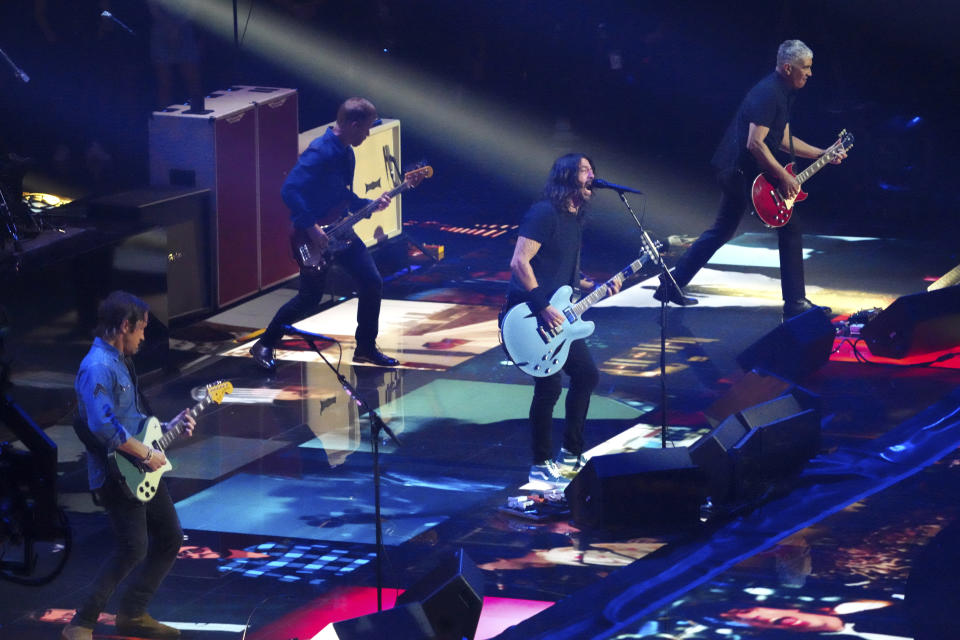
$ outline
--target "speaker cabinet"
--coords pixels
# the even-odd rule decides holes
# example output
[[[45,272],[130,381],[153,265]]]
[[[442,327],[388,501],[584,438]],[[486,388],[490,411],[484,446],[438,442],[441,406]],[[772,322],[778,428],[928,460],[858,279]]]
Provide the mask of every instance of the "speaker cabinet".
[[[381,123],[371,128],[369,137],[358,147],[354,148],[356,160],[353,188],[354,193],[363,198],[374,198],[391,189],[403,179],[400,167],[401,148],[400,121],[395,119],[383,119]],[[397,236],[402,232],[401,195],[397,195],[386,209],[373,213],[371,217],[356,224],[353,229],[368,247]],[[302,153],[313,140],[323,135],[333,122],[304,132],[300,136],[300,152]]]
[[[158,305],[153,315],[159,314],[164,322],[212,309],[212,263],[209,249],[211,228],[210,203],[210,191],[206,189],[165,187],[154,187],[126,191],[97,198],[90,202],[89,215],[103,220],[122,221],[142,221],[162,227],[166,230],[165,258],[166,292],[166,313]]]
[[[696,522],[699,517],[699,507],[706,495],[702,472],[691,459],[689,450],[685,447],[663,449],[648,449],[592,457],[567,487],[565,492],[573,518],[579,524],[586,527],[687,522]]]
[[[771,419],[750,429],[744,439],[737,443],[735,448],[738,471],[742,485],[749,485],[756,481],[768,481],[781,479],[798,473],[810,458],[819,453],[821,441],[820,413],[813,409],[802,410],[795,413],[788,411],[777,416],[778,412],[772,408],[759,410],[758,414]],[[782,409],[792,408],[794,403],[790,401],[770,401]]]
[[[724,420],[709,433],[701,438],[689,448],[691,461],[699,467],[704,479],[704,492],[714,503],[722,503],[732,498],[735,493],[735,464],[732,452],[735,447],[748,433],[748,429],[738,415],[731,415]]]
[[[382,640],[386,638],[402,638],[406,640],[433,640],[437,638],[422,606],[418,603],[414,602],[371,614],[331,624],[326,627],[316,636],[316,640]]]
[[[213,231],[211,239],[214,274],[215,303],[219,307],[249,296],[297,272],[288,250],[289,217],[279,196],[280,185],[296,161],[298,128],[296,90],[264,87],[235,87],[229,90],[214,92],[205,100],[209,114],[192,114],[178,104],[152,114],[149,125],[150,180],[154,186],[171,185],[206,188],[212,191]]]
[[[926,292],[900,297],[863,327],[861,334],[872,355],[897,359],[950,348],[960,344],[960,286],[951,286]]]
[[[433,570],[397,598],[397,605],[416,603],[421,604],[438,640],[460,640],[464,638],[473,639],[482,609],[484,590],[482,573],[461,548],[454,553],[445,556]],[[395,635],[391,637],[405,637]]]
[[[832,349],[835,332],[828,316],[821,308],[815,307],[786,321],[750,346],[737,357],[738,364],[746,371],[756,368],[760,368],[792,381],[799,381],[807,377],[824,365],[828,359]]]

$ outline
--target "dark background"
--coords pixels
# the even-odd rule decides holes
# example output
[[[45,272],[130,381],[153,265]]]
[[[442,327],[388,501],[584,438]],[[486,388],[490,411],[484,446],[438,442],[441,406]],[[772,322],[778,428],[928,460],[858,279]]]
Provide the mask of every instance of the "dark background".
[[[845,126],[858,140],[843,171],[825,171],[817,179],[821,206],[806,208],[810,231],[892,236],[933,233],[941,242],[956,231],[955,158],[955,101],[960,89],[960,48],[954,35],[960,31],[955,5],[947,0],[916,3],[812,0],[808,2],[671,2],[542,0],[455,2],[432,0],[242,0],[237,4],[241,32],[271,10],[289,13],[321,34],[330,32],[355,44],[358,55],[390,57],[450,84],[451,92],[463,87],[538,120],[567,122],[580,141],[604,142],[670,166],[690,178],[691,189],[713,189],[708,161],[741,97],[754,82],[773,69],[777,45],[786,38],[802,38],[814,51],[814,76],[799,98],[793,120],[793,132],[811,143],[826,147]],[[0,148],[33,160],[26,180],[48,178],[82,196],[146,184],[146,121],[157,100],[146,38],[150,15],[143,0],[111,0],[110,10],[138,33],[132,38],[99,18],[101,0],[45,0],[47,15],[56,35],[53,41],[37,28],[34,0],[4,0],[0,45],[32,78],[23,85],[0,60]],[[301,92],[300,129],[304,130],[331,120],[343,95],[302,76],[200,26],[204,90],[213,91],[238,83],[296,87]],[[485,181],[475,197],[488,220],[514,221],[541,185],[518,194],[492,176],[478,176],[465,159],[467,151],[444,146],[404,129],[404,158],[426,157],[460,179],[446,182],[460,192],[473,178]],[[712,216],[710,210],[670,231],[697,234]],[[449,208],[448,216],[476,215],[477,208]],[[433,197],[446,196],[439,180]],[[404,113],[381,113],[402,120]]]

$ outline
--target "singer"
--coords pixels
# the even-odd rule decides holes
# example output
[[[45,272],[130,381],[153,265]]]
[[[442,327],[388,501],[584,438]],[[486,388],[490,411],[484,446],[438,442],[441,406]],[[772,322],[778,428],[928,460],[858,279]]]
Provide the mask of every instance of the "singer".
[[[322,248],[328,244],[322,225],[335,221],[345,210],[356,211],[373,201],[361,198],[352,192],[355,158],[352,148],[358,146],[368,137],[370,128],[378,118],[374,104],[363,98],[353,97],[341,104],[338,110],[336,123],[306,149],[289,175],[281,190],[282,199],[291,211],[293,226],[308,233],[312,243]],[[333,255],[333,259],[354,279],[358,287],[358,300],[355,361],[389,367],[397,366],[398,361],[380,351],[376,343],[382,292],[382,278],[369,251],[361,239],[355,233],[348,247]],[[259,367],[271,372],[276,367],[273,350],[284,334],[284,327],[293,324],[313,311],[321,300],[325,285],[327,268],[301,266],[298,294],[279,309],[259,340],[251,349],[251,354]],[[391,200],[387,193],[376,200],[378,211],[386,208]]]
[[[589,158],[581,154],[568,154],[555,161],[543,193],[543,199],[532,206],[523,217],[510,265],[512,274],[502,318],[510,307],[527,302],[538,313],[542,325],[559,327],[565,319],[560,311],[549,304],[550,297],[560,286],[569,285],[576,289],[592,290],[594,283],[581,275],[579,259],[586,206],[592,196],[591,184],[594,179],[594,166]],[[533,460],[528,479],[561,486],[569,482],[569,477],[583,465],[583,431],[591,394],[600,376],[584,339],[572,341],[563,371],[571,378],[566,402],[565,427],[562,449],[554,458],[551,439],[553,410],[562,390],[561,372],[534,379],[534,391],[529,413],[532,435]],[[620,283],[612,282],[610,295],[619,291]]]
[[[789,123],[791,109],[798,90],[804,87],[812,72],[812,52],[801,40],[786,40],[778,49],[775,71],[763,79],[748,92],[731,122],[712,160],[722,192],[721,200],[714,225],[702,234],[677,263],[673,276],[680,287],[686,286],[717,250],[732,238],[750,202],[750,180],[762,171],[780,178],[784,192],[792,196],[799,191],[799,183],[784,167],[774,154],[775,150],[806,158],[819,158],[826,150],[811,145],[792,135]],[[783,310],[785,320],[816,306],[805,297],[801,232],[794,219],[778,229]],[[653,296],[659,301],[665,300],[681,306],[696,304],[696,300],[662,283]]]

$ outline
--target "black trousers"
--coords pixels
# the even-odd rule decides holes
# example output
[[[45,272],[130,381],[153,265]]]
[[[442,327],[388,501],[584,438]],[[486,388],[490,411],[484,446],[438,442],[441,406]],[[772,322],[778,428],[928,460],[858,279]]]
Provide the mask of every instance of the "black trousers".
[[[73,619],[73,624],[92,628],[119,584],[130,574],[134,572],[118,606],[118,612],[134,617],[144,613],[153,596],[175,561],[183,540],[183,534],[179,520],[165,482],[161,481],[157,492],[151,501],[142,503],[126,497],[115,481],[109,480],[97,493],[107,512],[115,538],[114,547],[102,564],[91,591]]]
[[[591,394],[599,382],[599,374],[584,339],[572,341],[567,361],[561,370],[571,378],[565,404],[565,427],[562,447],[579,456],[584,450],[583,432]],[[562,380],[561,371],[550,376],[535,378],[534,392],[529,414],[532,431],[533,464],[540,464],[554,457],[552,442],[552,424],[553,410],[562,392]]]
[[[370,252],[361,240],[356,239],[344,250],[336,254],[334,260],[355,280],[358,290],[357,328],[355,334],[356,344],[363,349],[372,349],[375,345],[378,331],[383,281]],[[298,294],[279,309],[261,337],[262,342],[273,349],[283,337],[283,326],[293,324],[312,313],[322,298],[326,284],[327,271],[310,268],[301,268]]]
[[[727,243],[734,235],[745,213],[750,205],[749,191],[745,176],[739,171],[721,172],[718,178],[722,191],[721,200],[713,226],[703,232],[679,260],[672,274],[681,287],[685,287],[721,246]],[[782,295],[785,302],[792,302],[804,299],[805,295],[801,230],[794,219],[786,225],[777,229],[780,261]]]

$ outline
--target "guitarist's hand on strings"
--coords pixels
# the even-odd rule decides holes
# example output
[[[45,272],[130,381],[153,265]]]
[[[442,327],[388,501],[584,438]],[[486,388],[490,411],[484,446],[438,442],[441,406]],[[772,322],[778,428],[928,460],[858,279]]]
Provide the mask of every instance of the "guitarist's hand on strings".
[[[829,162],[836,165],[840,164],[847,156],[846,150],[844,149],[842,145],[837,145],[836,149],[832,147],[830,149],[824,150],[821,155],[830,154],[829,158]]]
[[[151,471],[155,471],[166,465],[167,461],[164,452],[157,449],[148,449],[148,452],[141,459],[141,463],[143,466]]]
[[[539,312],[539,316],[544,326],[552,329],[556,329],[560,328],[565,320],[565,316],[550,304]]]
[[[196,420],[191,414],[189,409],[184,409],[174,418],[163,426],[163,431],[165,432],[179,423],[182,422],[184,427],[184,434],[189,437],[193,435],[194,430],[196,426]]]
[[[391,198],[389,194],[385,193],[375,200],[376,206],[376,210],[379,211],[385,209],[391,203]]]
[[[618,278],[613,278],[604,283],[608,288],[607,297],[611,296],[619,292],[621,288],[622,282]],[[580,281],[580,286],[583,291],[591,291],[598,286],[596,281],[591,278],[583,276]]]
[[[782,195],[788,198],[794,198],[799,194],[801,189],[799,181],[792,175],[784,169],[784,174],[781,179],[779,189]]]

